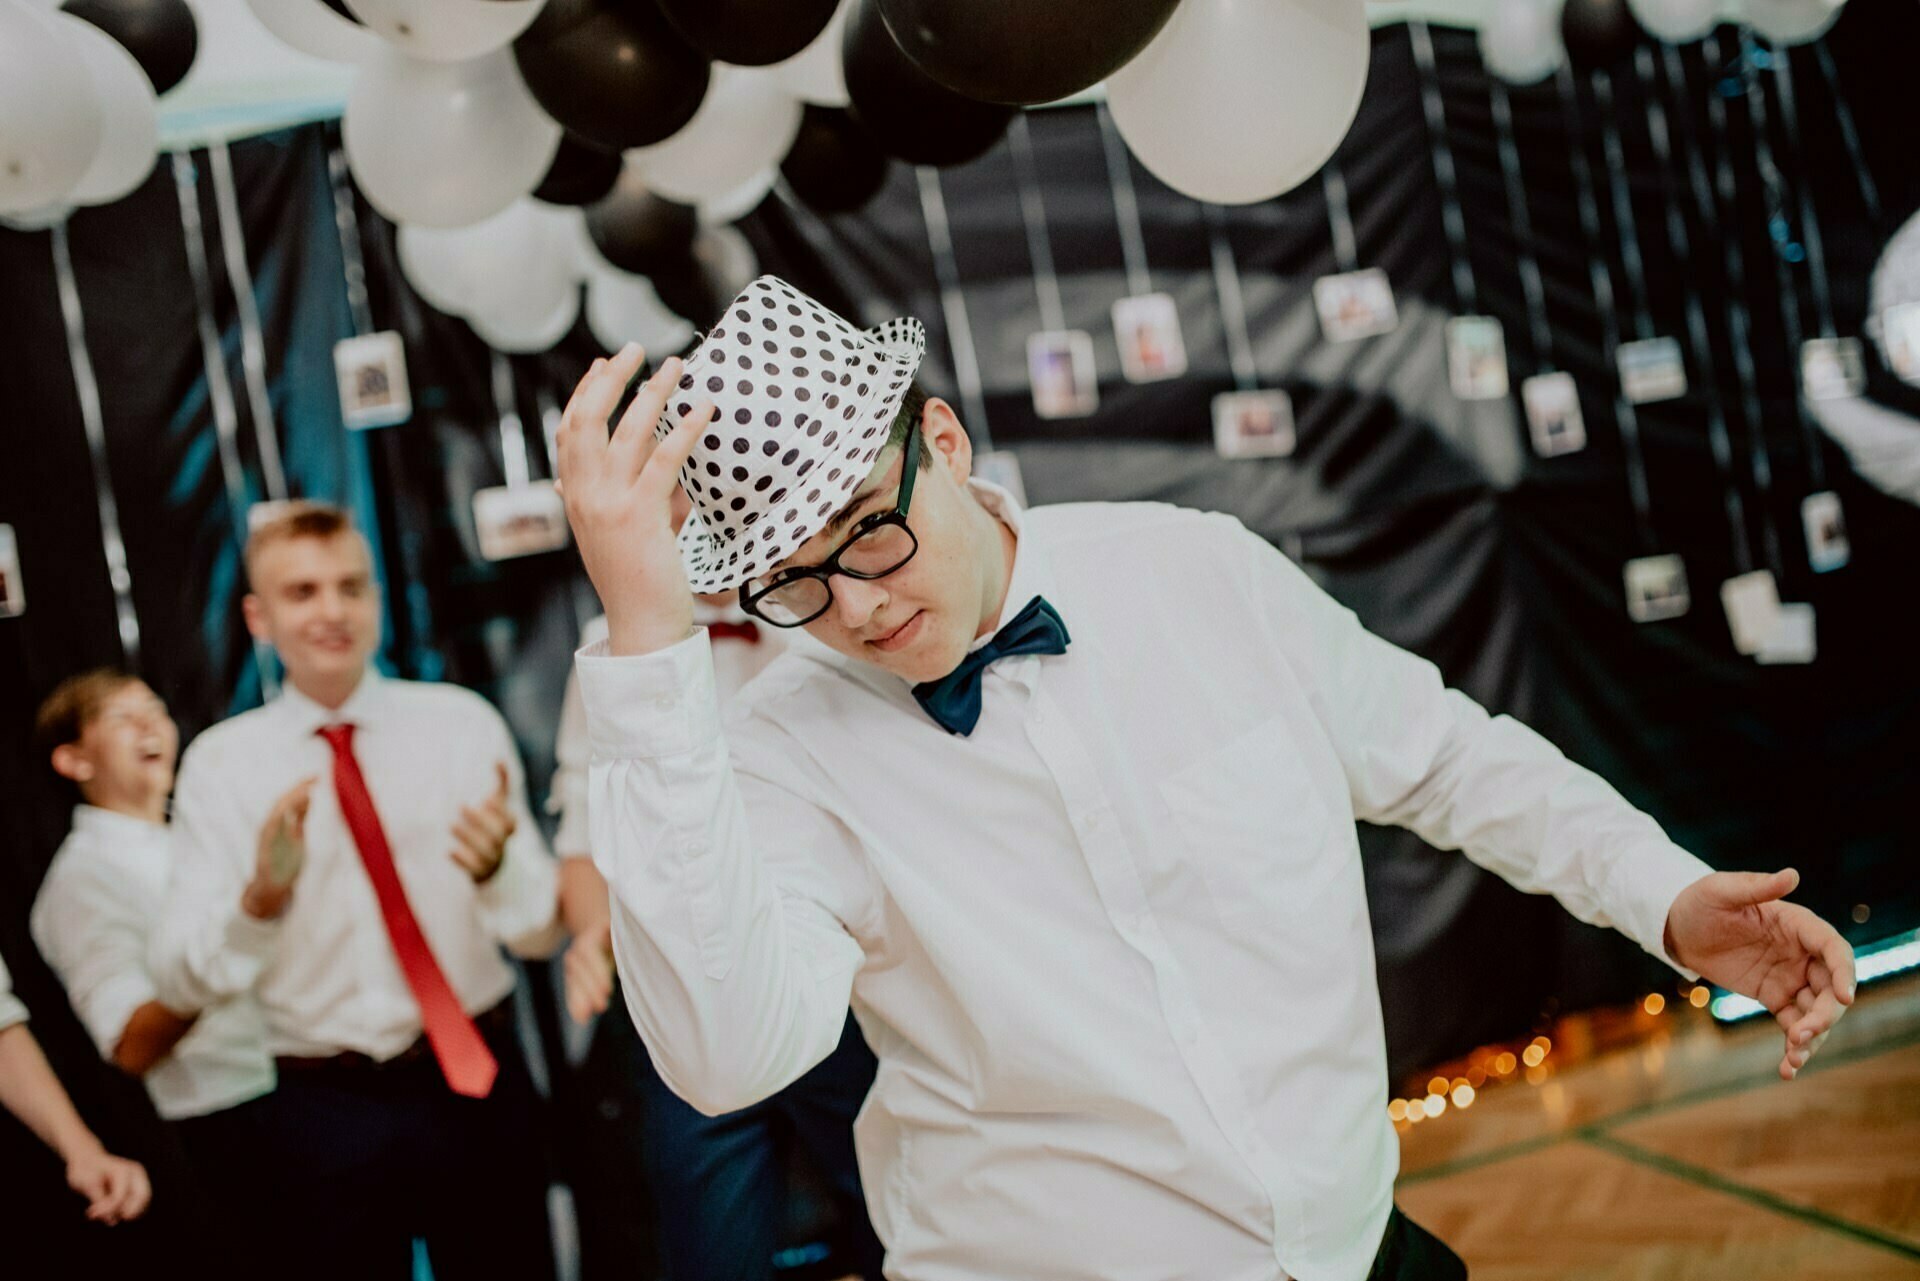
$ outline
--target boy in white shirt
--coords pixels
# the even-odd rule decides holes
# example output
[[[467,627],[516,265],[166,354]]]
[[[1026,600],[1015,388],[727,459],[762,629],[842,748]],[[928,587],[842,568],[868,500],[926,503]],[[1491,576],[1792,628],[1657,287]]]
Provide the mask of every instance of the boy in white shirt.
[[[162,912],[172,856],[166,817],[180,737],[164,703],[141,679],[114,669],[96,669],[64,680],[41,705],[35,729],[52,770],[79,791],[71,832],[52,860],[29,920],[35,942],[67,990],[71,1004],[105,1060],[143,1081],[159,1115],[174,1126],[208,1201],[202,1212],[217,1206],[222,1220],[245,1226],[257,1216],[235,1210],[254,1202],[267,1177],[259,1131],[276,1081],[260,1010],[251,992],[242,991],[195,1014],[177,1012],[158,999],[148,953]],[[297,828],[305,798],[291,792],[274,811],[245,895],[273,894],[298,872]],[[233,1231],[224,1231],[219,1241],[234,1242]]]

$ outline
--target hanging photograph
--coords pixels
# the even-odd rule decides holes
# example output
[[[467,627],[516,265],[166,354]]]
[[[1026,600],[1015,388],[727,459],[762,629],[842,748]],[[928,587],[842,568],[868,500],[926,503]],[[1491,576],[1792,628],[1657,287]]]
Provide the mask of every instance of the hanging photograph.
[[[1779,621],[1780,605],[1775,579],[1770,571],[1762,569],[1735,576],[1721,583],[1721,597],[1736,650],[1744,655],[1756,655],[1771,636]]]
[[[1577,386],[1571,374],[1560,370],[1529,377],[1521,383],[1521,395],[1535,452],[1541,457],[1546,458],[1576,452],[1586,446],[1586,436]]]
[[[1815,613],[1812,603],[1781,603],[1776,625],[1760,649],[1754,655],[1756,662],[1766,665],[1806,664],[1814,661],[1816,654]]]
[[[1810,400],[1827,400],[1857,397],[1865,390],[1866,380],[1861,342],[1854,338],[1809,339],[1801,346],[1801,369],[1803,394]]]
[[[14,617],[25,613],[26,602],[14,528],[9,524],[0,524],[0,618]]]
[[[1635,622],[1645,623],[1667,620],[1685,615],[1691,605],[1684,564],[1680,556],[1673,553],[1635,558],[1626,563],[1624,577],[1628,611]]]
[[[348,429],[360,430],[395,425],[407,421],[413,413],[403,344],[398,332],[385,331],[346,339],[334,345],[334,358],[343,422]]]
[[[1121,298],[1112,305],[1112,318],[1123,374],[1130,383],[1147,383],[1183,376],[1188,366],[1178,314],[1173,298],[1164,292]]]
[[[1328,276],[1315,280],[1313,294],[1323,333],[1328,342],[1342,343],[1387,333],[1398,327],[1397,309],[1389,280],[1383,268],[1367,268]]]
[[[1621,344],[1615,356],[1622,392],[1630,403],[1639,404],[1674,399],[1684,395],[1687,388],[1685,364],[1679,343],[1673,338],[1658,337]]]
[[[1509,394],[1510,386],[1503,330],[1499,319],[1487,316],[1463,316],[1449,319],[1444,326],[1450,385],[1455,398],[1466,401],[1503,399]]]
[[[1880,317],[1882,345],[1888,367],[1905,382],[1920,386],[1920,302],[1909,302],[1890,307]]]
[[[1810,565],[1815,572],[1827,572],[1844,566],[1851,557],[1839,495],[1831,491],[1822,491],[1810,495],[1802,501],[1801,509]]]
[[[1296,442],[1291,402],[1286,392],[1273,389],[1219,393],[1211,401],[1216,449],[1222,457],[1236,459],[1283,457],[1293,454]]]
[[[1098,407],[1098,388],[1091,336],[1085,330],[1042,331],[1029,336],[1027,347],[1030,382],[1035,411],[1042,418],[1053,419],[1089,416]]]
[[[997,450],[983,453],[977,453],[973,456],[972,475],[1008,491],[1024,509],[1028,504],[1018,457],[1010,451]]]
[[[536,481],[522,486],[486,488],[473,495],[473,512],[481,555],[491,562],[556,550],[567,545],[570,536],[563,502],[550,481]]]

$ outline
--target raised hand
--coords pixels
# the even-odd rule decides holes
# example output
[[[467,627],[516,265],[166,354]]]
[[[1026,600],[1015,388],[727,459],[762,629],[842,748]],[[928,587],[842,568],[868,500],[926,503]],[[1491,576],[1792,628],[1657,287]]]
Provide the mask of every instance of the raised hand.
[[[676,509],[678,474],[714,413],[712,402],[703,398],[665,440],[656,440],[654,429],[683,369],[680,359],[670,359],[641,387],[610,437],[605,427],[643,360],[640,346],[630,344],[610,360],[596,360],[571,397],[556,437],[558,480],[576,543],[609,619],[609,651],[616,655],[645,654],[676,644],[691,634],[693,602],[676,543],[676,528],[686,508]]]
[[[456,844],[449,856],[477,883],[484,883],[496,873],[504,860],[508,840],[517,828],[517,821],[510,808],[510,775],[505,763],[496,762],[497,788],[478,806],[461,806],[460,816],[451,829]]]
[[[1666,931],[1667,948],[1674,960],[1719,985],[1759,1001],[1772,1013],[1787,1039],[1778,1074],[1788,1081],[1807,1063],[1855,997],[1854,957],[1850,947],[1833,927],[1806,908],[1781,901],[1800,883],[1797,871],[1786,869],[1773,873],[1713,873],[1683,889],[1670,910]]]
[[[262,920],[275,919],[283,913],[291,899],[293,887],[305,862],[304,824],[311,802],[311,791],[318,779],[310,777],[296,784],[277,800],[259,834],[254,875],[243,893],[242,908],[249,915]]]

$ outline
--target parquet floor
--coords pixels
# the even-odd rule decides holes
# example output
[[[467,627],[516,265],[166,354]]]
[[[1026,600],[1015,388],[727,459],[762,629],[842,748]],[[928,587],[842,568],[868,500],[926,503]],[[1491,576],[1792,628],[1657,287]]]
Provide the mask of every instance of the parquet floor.
[[[1556,1072],[1544,1082],[1483,1089],[1470,1106],[1403,1129],[1399,1205],[1467,1259],[1474,1281],[1893,1281],[1920,1281],[1920,977],[1867,987],[1813,1064],[1790,1084],[1777,1080],[1780,1033],[1765,1019],[1725,1030],[1700,1011],[1686,1008],[1659,1019],[1648,1041]]]

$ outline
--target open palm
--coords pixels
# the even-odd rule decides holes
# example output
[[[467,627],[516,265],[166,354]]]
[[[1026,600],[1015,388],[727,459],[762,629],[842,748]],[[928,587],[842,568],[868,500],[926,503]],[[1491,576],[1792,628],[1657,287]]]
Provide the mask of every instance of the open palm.
[[[1779,1074],[1791,1080],[1818,1049],[1856,993],[1853,950],[1832,926],[1804,907],[1782,901],[1799,883],[1797,871],[1787,869],[1773,873],[1713,873],[1688,886],[1676,899],[1668,916],[1666,942],[1671,958],[1715,984],[1759,1001],[1774,1017],[1787,1038]]]

